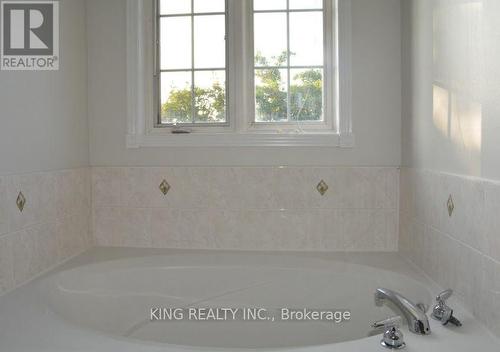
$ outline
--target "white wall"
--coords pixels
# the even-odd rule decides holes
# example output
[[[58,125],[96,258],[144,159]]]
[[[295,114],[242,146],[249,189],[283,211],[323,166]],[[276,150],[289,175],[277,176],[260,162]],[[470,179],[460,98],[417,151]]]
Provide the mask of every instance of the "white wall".
[[[87,66],[85,16],[85,2],[80,0],[62,0],[60,4],[60,70],[45,72],[0,71],[0,174],[10,174],[46,170],[51,170],[89,166],[87,106]]]
[[[90,125],[90,157],[92,166],[102,166],[211,165],[351,165],[374,166],[400,166],[401,96],[401,77],[400,0],[353,0],[353,124],[357,142],[353,150],[306,148],[213,148],[209,149],[191,148],[159,148],[127,150],[125,146],[126,120],[125,0],[87,0],[88,49],[89,71],[88,101]]]
[[[403,2],[402,16],[404,25],[403,32],[404,71],[403,118],[403,165],[494,179],[500,179],[500,20],[500,2],[495,0],[414,0]]]

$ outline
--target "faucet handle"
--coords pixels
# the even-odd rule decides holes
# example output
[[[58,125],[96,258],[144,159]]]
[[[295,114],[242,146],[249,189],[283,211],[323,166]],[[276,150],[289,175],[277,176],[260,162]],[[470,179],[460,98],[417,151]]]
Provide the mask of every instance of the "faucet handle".
[[[395,316],[373,323],[372,327],[377,329],[384,327],[384,332],[383,337],[381,341],[381,345],[389,349],[403,349],[406,345],[403,334],[399,328],[401,324],[402,320],[400,316]]]
[[[444,303],[452,296],[453,292],[453,290],[452,289],[448,289],[442,292],[436,297],[436,301],[439,303]]]
[[[399,328],[400,327],[402,322],[402,318],[399,316],[395,316],[379,321],[375,322],[372,324],[372,328],[378,329],[379,328],[386,328],[395,327]]]
[[[436,320],[440,321],[443,325],[447,325],[449,322],[458,327],[462,326],[461,322],[453,316],[453,310],[446,304],[446,300],[450,298],[453,294],[453,290],[449,289],[442,292],[436,297],[437,305],[434,306],[433,311],[431,316]]]

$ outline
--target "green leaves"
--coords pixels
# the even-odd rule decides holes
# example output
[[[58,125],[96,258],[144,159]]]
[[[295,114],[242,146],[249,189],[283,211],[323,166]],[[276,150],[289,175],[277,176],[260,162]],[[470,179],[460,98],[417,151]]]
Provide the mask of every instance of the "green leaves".
[[[194,88],[194,108],[196,115],[196,122],[219,122],[222,116],[225,112],[225,88],[218,82],[214,82],[211,88]],[[191,90],[185,89],[171,91],[167,102],[162,105],[161,112],[163,116],[174,117],[178,123],[192,123],[192,109]]]
[[[290,69],[291,78],[289,87],[287,92],[288,78],[284,77],[288,71],[284,65],[287,61],[287,53],[283,52],[280,56],[271,58],[271,61],[257,53],[255,61],[258,66],[269,67],[255,70],[256,82],[255,92],[256,96],[256,111],[261,120],[266,121],[278,121],[287,120],[287,116],[289,115],[290,120],[299,121],[316,121],[321,119],[323,108],[323,81],[321,69]],[[290,96],[290,113],[288,115],[287,107],[288,93]]]
[[[273,122],[278,121],[318,121],[322,119],[323,105],[323,69],[288,69],[284,66],[287,62],[287,53],[285,52],[280,55],[269,59],[257,53],[254,61],[259,65],[255,70],[255,91],[256,113],[259,121]],[[177,89],[171,91],[167,101],[161,107],[162,116],[168,116],[170,120],[175,119],[177,123],[206,122],[220,122],[225,114],[226,100],[225,86],[216,80],[209,88],[195,87],[192,92],[191,89]],[[286,76],[289,71],[291,76],[289,81]],[[290,109],[288,113],[288,100]],[[191,115],[195,112],[195,118]],[[194,99],[191,98],[194,92]]]

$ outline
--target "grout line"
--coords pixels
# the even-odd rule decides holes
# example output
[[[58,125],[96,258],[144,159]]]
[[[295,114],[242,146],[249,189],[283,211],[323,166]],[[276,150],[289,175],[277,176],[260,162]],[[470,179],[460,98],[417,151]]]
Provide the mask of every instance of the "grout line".
[[[500,180],[498,180],[476,176],[467,175],[448,172],[429,169],[427,168],[402,167],[402,169],[411,170],[417,173],[430,173],[438,175],[441,175],[454,178],[458,178],[478,183],[489,183],[500,187]]]
[[[479,249],[472,246],[466,243],[461,240],[456,238],[452,235],[445,232],[437,228],[432,225],[427,224],[417,218],[410,218],[410,222],[411,221],[432,230],[442,236],[448,238],[448,240],[451,240],[483,257],[499,265],[500,265],[500,261],[483,252]],[[406,213],[408,216],[408,212],[403,212]],[[401,215],[398,217],[401,218]]]
[[[28,224],[12,231],[9,228],[9,231],[5,233],[0,233],[0,238],[9,236],[14,235],[20,232],[32,230],[36,230],[37,227],[45,225],[55,224],[81,215],[85,215],[78,211],[74,213],[67,214],[63,216],[55,216],[52,220],[48,221],[41,221]],[[89,213],[87,216],[90,216],[92,212],[92,206],[88,206],[87,209]]]
[[[68,171],[87,170],[91,171],[91,167],[89,166],[80,166],[78,167],[70,168],[54,169],[40,170],[24,172],[16,173],[11,172],[5,173],[0,173],[0,178],[14,177],[34,175],[41,174],[47,174],[63,172]]]
[[[311,168],[318,169],[371,169],[394,170],[399,170],[400,166],[365,166],[333,165],[329,166],[321,165],[218,165],[214,166],[200,165],[170,165],[138,166],[109,166],[95,165],[89,167],[92,169],[142,169],[153,168],[151,169],[166,168],[170,169],[177,168],[200,168],[207,169],[212,168],[216,169],[233,168],[251,169],[255,168],[270,169],[307,169]]]
[[[467,248],[472,251],[481,256],[499,265],[500,265],[500,261],[496,259],[491,257],[487,254],[476,248],[456,238],[451,235],[444,232],[438,229],[431,225],[427,225],[423,223],[420,223],[423,225],[443,236],[448,238],[450,240],[454,241],[460,245]]]
[[[206,211],[210,210],[223,212],[232,211],[244,211],[261,212],[265,211],[276,212],[285,212],[308,211],[319,211],[323,210],[330,211],[359,211],[392,212],[397,212],[398,208],[333,208],[327,207],[323,208],[319,207],[297,208],[234,208],[211,207],[213,208],[205,207],[195,208],[173,207],[149,206],[138,206],[116,205],[94,205],[90,208],[94,209],[122,209],[155,210],[162,209],[167,210],[190,211]]]
[[[77,253],[70,256],[66,258],[44,270],[38,273],[24,281],[16,285],[15,282],[14,277],[12,278],[13,280],[13,287],[5,291],[0,293],[0,297],[1,297],[10,293],[19,288],[39,278],[60,266],[84,253],[94,247],[90,247],[82,250]]]

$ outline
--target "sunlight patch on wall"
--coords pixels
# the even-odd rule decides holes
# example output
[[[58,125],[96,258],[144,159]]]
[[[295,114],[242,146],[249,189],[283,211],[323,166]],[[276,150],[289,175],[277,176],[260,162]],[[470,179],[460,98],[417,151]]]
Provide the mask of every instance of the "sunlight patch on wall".
[[[451,135],[451,139],[455,144],[462,145],[469,151],[481,151],[482,141],[482,107],[479,103],[462,98],[458,99],[455,95],[452,95],[451,106],[451,124],[450,129]]]
[[[449,126],[450,104],[450,98],[448,90],[445,89],[435,84],[433,86],[433,118],[434,126],[440,131],[442,135],[448,137],[449,135]]]
[[[433,125],[438,133],[438,141],[442,138],[443,155],[454,162],[460,163],[464,169],[474,174],[481,172],[481,159],[483,136],[482,125],[483,121],[482,88],[484,72],[483,13],[483,0],[450,1],[446,0],[436,0],[433,4],[432,54],[433,58],[432,72],[433,76],[432,90],[433,104]]]
[[[433,122],[435,127],[444,137],[448,139],[455,145],[472,152],[480,152],[482,143],[482,104],[470,100],[435,83],[433,86]]]

